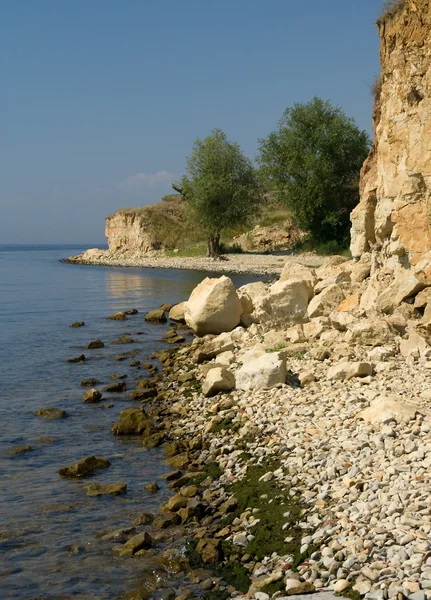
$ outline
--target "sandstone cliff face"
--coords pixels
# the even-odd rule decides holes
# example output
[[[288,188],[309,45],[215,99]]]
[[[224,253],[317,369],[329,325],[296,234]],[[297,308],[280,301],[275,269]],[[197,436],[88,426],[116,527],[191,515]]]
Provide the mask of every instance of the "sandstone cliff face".
[[[374,145],[361,171],[361,201],[352,213],[352,237],[351,250],[354,257],[358,258],[364,253],[374,249],[380,264],[394,269],[398,266],[408,267],[418,263],[425,254],[431,250],[431,0],[406,0],[404,7],[378,21],[377,25],[381,41],[380,57],[381,63],[381,90],[377,97],[373,116],[375,137]]]
[[[154,233],[148,227],[145,220],[140,212],[134,211],[119,211],[112,216],[106,218],[105,236],[107,237],[110,253],[126,253],[138,254],[147,253],[153,250],[157,250],[161,248],[161,241],[155,238]]]

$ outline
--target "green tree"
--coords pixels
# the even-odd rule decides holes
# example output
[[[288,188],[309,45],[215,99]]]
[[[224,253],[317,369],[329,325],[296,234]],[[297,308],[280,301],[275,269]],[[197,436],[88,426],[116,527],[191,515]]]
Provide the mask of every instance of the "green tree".
[[[291,108],[286,109],[276,131],[270,134],[268,138],[260,141],[259,158],[262,173],[269,186],[286,205],[291,212],[297,226],[310,233],[315,241],[322,242],[333,240],[347,245],[350,225],[349,214],[359,201],[359,175],[361,167],[369,151],[370,141],[367,133],[358,129],[353,119],[347,117],[340,108],[332,106],[330,102],[315,97],[310,103],[296,104]]]
[[[215,128],[207,138],[194,141],[191,155],[187,160],[186,174],[172,187],[183,195],[192,223],[198,224],[206,231],[208,238],[208,256],[214,257],[218,253],[221,233],[225,227],[246,223],[255,213],[262,196],[255,170],[250,160],[243,155],[238,144],[228,141],[225,133]]]

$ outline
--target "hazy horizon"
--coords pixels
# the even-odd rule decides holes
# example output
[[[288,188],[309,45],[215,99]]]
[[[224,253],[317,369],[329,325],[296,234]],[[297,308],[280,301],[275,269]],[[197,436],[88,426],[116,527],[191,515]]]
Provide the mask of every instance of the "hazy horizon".
[[[164,194],[171,193],[171,182],[181,176],[194,139],[204,137],[217,126],[251,158],[255,158],[259,139],[273,131],[285,108],[296,102],[307,102],[317,95],[332,102],[356,120],[359,127],[371,132],[372,97],[369,88],[379,69],[379,42],[375,24],[381,0],[333,0],[327,4],[317,0],[301,4],[275,0],[264,3],[258,0],[219,1],[215,6],[195,0],[183,4],[168,0],[161,4],[127,0],[120,5],[113,0],[65,4],[49,0],[40,2],[4,0],[0,28],[2,100],[0,203],[0,244],[62,243],[99,245],[104,243],[104,218],[122,207],[134,207],[159,201]]]

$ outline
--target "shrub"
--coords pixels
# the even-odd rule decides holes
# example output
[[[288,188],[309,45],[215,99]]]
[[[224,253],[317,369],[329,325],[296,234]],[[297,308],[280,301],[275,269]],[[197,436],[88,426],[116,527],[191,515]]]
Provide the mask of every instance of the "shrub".
[[[381,93],[382,89],[382,81],[380,76],[375,75],[372,83],[370,87],[371,93],[375,101],[376,102],[380,100]]]
[[[381,9],[379,20],[395,15],[398,11],[404,8],[406,3],[405,0],[384,0]]]

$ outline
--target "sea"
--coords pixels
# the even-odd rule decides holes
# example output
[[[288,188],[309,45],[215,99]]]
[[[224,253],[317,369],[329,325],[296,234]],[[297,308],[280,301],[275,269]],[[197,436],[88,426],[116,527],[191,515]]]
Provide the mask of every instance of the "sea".
[[[81,400],[87,388],[79,386],[83,378],[96,377],[101,390],[112,382],[111,374],[125,374],[129,392],[136,384],[137,377],[146,375],[130,365],[131,360],[114,360],[121,352],[135,350],[134,360],[145,361],[153,351],[166,347],[163,337],[169,326],[146,324],[144,314],[164,303],[174,304],[187,299],[192,289],[210,273],[190,270],[85,266],[62,263],[61,259],[78,254],[87,247],[67,245],[0,245],[0,599],[4,600],[117,599],[126,590],[135,590],[145,575],[145,561],[118,557],[102,535],[127,527],[143,513],[156,512],[170,494],[163,476],[171,469],[165,464],[163,449],[145,450],[136,438],[117,438],[109,432],[122,410],[133,405],[128,393],[106,394],[107,400],[99,404],[86,405]],[[111,467],[85,480],[62,479],[58,470],[90,455],[102,456],[110,460]],[[84,487],[90,483],[127,483],[127,494],[120,496],[88,497]],[[68,417],[58,420],[47,420],[34,415],[39,408],[65,409]],[[133,308],[139,311],[126,322],[106,320],[108,315]],[[136,340],[127,346],[111,344],[124,333]],[[235,286],[259,279],[253,276],[233,275]],[[85,350],[86,344],[100,338],[106,347],[96,350]],[[66,360],[83,352],[87,358],[85,363],[70,364]],[[149,494],[144,487],[155,480],[161,488],[157,494]],[[85,321],[85,327],[69,328],[74,321]],[[27,446],[27,452],[16,453]]]

